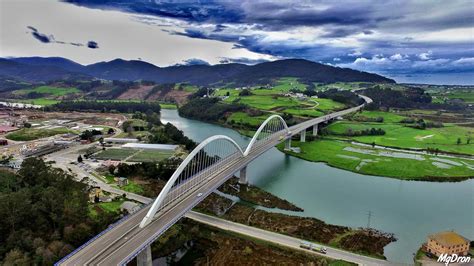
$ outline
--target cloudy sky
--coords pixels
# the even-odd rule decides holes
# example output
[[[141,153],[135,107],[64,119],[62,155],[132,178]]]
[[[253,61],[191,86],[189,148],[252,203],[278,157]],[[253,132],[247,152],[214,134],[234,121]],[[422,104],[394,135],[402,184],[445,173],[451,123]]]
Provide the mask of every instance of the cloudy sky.
[[[143,60],[161,66],[180,64],[212,64],[234,62],[253,64],[264,61],[288,58],[302,58],[318,62],[373,72],[394,78],[400,82],[412,82],[446,84],[474,84],[474,1],[447,1],[365,0],[341,1],[337,0],[317,1],[216,1],[84,0],[68,0],[64,1],[48,0],[2,0],[0,4],[0,56],[61,56],[86,64],[118,58]]]

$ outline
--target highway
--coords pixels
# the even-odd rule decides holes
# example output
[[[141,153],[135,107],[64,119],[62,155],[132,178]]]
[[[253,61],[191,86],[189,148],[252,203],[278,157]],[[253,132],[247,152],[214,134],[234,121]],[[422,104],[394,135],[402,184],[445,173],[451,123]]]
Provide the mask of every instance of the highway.
[[[238,156],[220,163],[214,172],[204,171],[198,175],[205,175],[205,181],[186,192],[179,201],[173,202],[157,213],[156,218],[150,224],[143,228],[138,227],[140,222],[146,214],[151,205],[147,205],[139,211],[115,224],[92,241],[73,252],[60,262],[60,265],[123,265],[130,261],[149,245],[178,220],[216,189],[243,167],[247,165],[263,153],[274,147],[284,139],[288,138],[314,125],[354,112],[364,106],[363,105],[351,108],[313,119],[290,127],[291,135],[283,130],[275,133],[265,140],[256,143],[247,156]],[[252,235],[257,232],[260,238],[290,247],[297,248],[299,240],[280,235],[276,237],[273,233],[262,231],[252,231],[248,228],[243,229],[239,227],[240,233]],[[334,258],[342,258],[349,261],[360,262],[365,265],[373,265],[373,262],[378,265],[383,261],[349,253],[331,248],[327,255]],[[227,231],[236,224],[225,224]],[[207,223],[214,223],[216,221],[206,218]],[[104,186],[104,190],[117,189],[110,187]],[[365,100],[370,103],[370,98]]]
[[[383,260],[369,257],[334,248],[328,246],[320,245],[327,248],[327,253],[325,254],[300,248],[300,243],[304,240],[280,234],[233,222],[193,211],[189,211],[185,216],[196,221],[202,223],[224,230],[230,231],[280,245],[283,246],[318,255],[328,257],[334,259],[338,259],[356,263],[360,265],[396,265],[396,264]]]

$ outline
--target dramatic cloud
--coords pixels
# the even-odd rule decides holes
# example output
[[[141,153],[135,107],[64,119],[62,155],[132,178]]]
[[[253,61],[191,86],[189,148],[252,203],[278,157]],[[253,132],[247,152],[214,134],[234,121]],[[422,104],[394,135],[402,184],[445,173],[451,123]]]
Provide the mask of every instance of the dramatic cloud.
[[[238,1],[216,0],[183,1],[167,0],[154,1],[144,0],[64,0],[50,5],[71,7],[70,15],[77,12],[91,14],[92,19],[82,19],[80,23],[69,24],[69,39],[74,40],[76,34],[81,34],[83,40],[93,39],[108,49],[101,49],[101,55],[105,50],[122,58],[124,49],[133,58],[141,57],[156,64],[164,63],[170,65],[178,64],[187,58],[199,58],[211,63],[222,62],[239,62],[251,64],[255,62],[287,58],[300,58],[340,66],[347,66],[391,76],[401,73],[414,78],[423,66],[424,72],[436,74],[452,71],[458,73],[469,73],[472,69],[468,59],[474,57],[474,37],[472,33],[474,22],[472,2],[462,0],[442,1],[388,0],[384,1],[373,0],[357,1],[326,0],[292,1],[246,0]],[[54,36],[43,33],[36,29],[54,29],[32,21],[31,35],[43,43],[64,43],[54,39],[65,36],[55,29]],[[182,48],[172,59],[170,53],[160,53],[169,47],[179,46],[183,43],[188,47],[200,46],[190,50]],[[99,47],[86,42],[63,42],[72,46]],[[147,45],[148,48],[141,53],[135,47]],[[49,18],[44,16],[42,22],[48,22]],[[100,33],[94,28],[100,24]],[[96,33],[85,37],[91,30]],[[133,36],[124,36],[124,31]],[[116,44],[126,42],[128,46]],[[54,14],[67,14],[62,11]],[[161,50],[155,50],[158,44]],[[213,47],[225,47],[219,50]]]
[[[30,30],[33,37],[43,43],[48,43],[65,44],[79,47],[84,46],[84,44],[76,42],[68,42],[56,40],[52,34],[51,35],[47,35],[39,32],[38,29],[32,26],[28,26],[26,27]],[[90,41],[86,44],[88,48],[95,49],[99,48],[98,43],[94,41]]]
[[[77,5],[101,9],[111,9],[138,14],[136,20],[150,24],[169,24],[177,29],[166,31],[171,34],[199,39],[214,40],[234,43],[235,49],[244,48],[257,53],[272,55],[277,58],[301,58],[344,66],[350,66],[385,74],[391,71],[418,72],[422,66],[429,68],[424,70],[435,73],[452,70],[457,71],[466,66],[465,71],[471,71],[465,63],[456,68],[444,66],[442,62],[451,64],[457,60],[474,57],[472,29],[474,22],[471,3],[463,1],[453,1],[438,3],[424,1],[418,2],[406,0],[372,1],[353,1],[349,4],[336,1],[262,1],[254,0],[234,2],[228,1],[187,1],[177,4],[172,1],[156,1],[152,2],[145,0],[130,1],[122,0],[107,1],[85,0],[65,0]],[[387,58],[382,54],[390,54]]]
[[[94,41],[90,41],[87,43],[87,47],[92,49],[96,49],[99,48],[98,43]]]
[[[249,65],[253,65],[265,62],[267,62],[270,60],[262,59],[252,59],[241,57],[237,58],[233,58],[223,57],[225,58],[221,58],[219,62],[222,64],[236,63]]]
[[[54,43],[54,36],[52,35],[49,36],[45,34],[40,33],[35,27],[31,26],[27,26],[27,28],[31,30],[31,32],[32,36],[41,42],[45,43],[49,43],[53,41]]]
[[[191,58],[189,59],[183,60],[183,62],[175,65],[178,65],[176,66],[183,65],[211,65],[206,61],[201,59],[195,58]]]

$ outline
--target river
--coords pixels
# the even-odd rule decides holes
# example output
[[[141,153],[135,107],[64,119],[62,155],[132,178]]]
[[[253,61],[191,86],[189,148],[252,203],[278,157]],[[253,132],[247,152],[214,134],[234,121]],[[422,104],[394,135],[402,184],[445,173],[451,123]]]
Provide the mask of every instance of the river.
[[[472,240],[474,239],[474,179],[453,183],[441,183],[399,180],[390,178],[364,175],[330,167],[323,163],[314,163],[286,155],[274,148],[262,155],[248,166],[247,174],[249,182],[293,203],[306,210],[296,215],[315,217],[328,223],[354,227],[365,227],[368,223],[369,212],[371,212],[370,227],[392,233],[399,240],[386,246],[384,254],[390,262],[413,263],[413,255],[430,234],[445,230],[453,230]],[[176,110],[161,110],[161,122],[171,122],[192,139],[199,142],[210,136],[218,134],[226,135],[232,138],[243,147],[249,142],[248,138],[229,128],[180,117]]]

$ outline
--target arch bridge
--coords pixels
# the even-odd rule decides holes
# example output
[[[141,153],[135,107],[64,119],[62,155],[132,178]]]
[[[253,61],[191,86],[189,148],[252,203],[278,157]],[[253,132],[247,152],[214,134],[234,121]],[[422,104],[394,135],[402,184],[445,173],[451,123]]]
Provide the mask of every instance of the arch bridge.
[[[102,265],[124,265],[138,255],[138,265],[151,265],[151,251],[149,247],[157,238],[185,214],[236,173],[240,172],[239,183],[247,183],[246,172],[247,165],[262,154],[285,140],[285,149],[291,149],[291,137],[300,134],[300,141],[305,141],[307,129],[312,128],[312,134],[317,135],[318,125],[363,108],[364,104],[358,106],[306,121],[296,125],[289,127],[281,116],[273,115],[267,118],[257,130],[245,149],[241,148],[233,139],[223,135],[211,136],[199,144],[182,162],[167,182],[158,196],[152,203],[145,206],[140,210],[132,214],[113,225],[93,239],[70,254],[58,263],[58,265],[83,265],[87,264]],[[371,102],[369,98],[362,96],[367,104]]]

